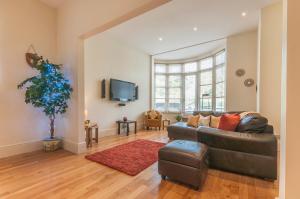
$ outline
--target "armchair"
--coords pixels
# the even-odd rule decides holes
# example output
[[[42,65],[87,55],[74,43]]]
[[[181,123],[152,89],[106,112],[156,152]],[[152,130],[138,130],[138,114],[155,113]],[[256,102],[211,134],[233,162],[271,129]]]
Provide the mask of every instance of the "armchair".
[[[153,127],[161,129],[162,121],[162,114],[159,112],[154,110],[150,110],[150,111],[145,112],[144,119],[144,123],[147,130],[149,130],[149,128]]]

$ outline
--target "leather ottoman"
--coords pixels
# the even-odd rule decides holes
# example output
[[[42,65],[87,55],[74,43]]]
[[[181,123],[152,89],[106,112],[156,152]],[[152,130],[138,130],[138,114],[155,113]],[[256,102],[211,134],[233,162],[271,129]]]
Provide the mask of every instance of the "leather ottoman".
[[[204,144],[199,143],[199,142],[183,140],[176,140],[169,143],[165,146],[159,150],[158,155],[159,155],[158,168],[159,173],[165,181],[166,177],[167,177],[173,180],[193,186],[194,189],[199,189],[204,182],[207,174],[208,166],[208,147]]]

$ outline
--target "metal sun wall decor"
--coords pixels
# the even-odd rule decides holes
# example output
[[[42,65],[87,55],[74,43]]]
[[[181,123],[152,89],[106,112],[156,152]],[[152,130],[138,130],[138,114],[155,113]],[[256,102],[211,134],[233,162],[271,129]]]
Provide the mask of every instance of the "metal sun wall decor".
[[[251,78],[246,78],[248,79],[244,80],[244,86],[248,87],[252,87],[255,83],[255,81]],[[244,69],[240,68],[241,69],[237,69],[235,73],[235,74],[237,77],[241,77],[245,75],[246,73],[246,71]]]
[[[237,69],[235,74],[237,75],[235,76],[241,77],[245,75],[246,73],[247,72],[243,69]]]
[[[252,87],[254,84],[255,83],[253,79],[251,78],[249,78],[244,81],[244,85],[247,87]]]

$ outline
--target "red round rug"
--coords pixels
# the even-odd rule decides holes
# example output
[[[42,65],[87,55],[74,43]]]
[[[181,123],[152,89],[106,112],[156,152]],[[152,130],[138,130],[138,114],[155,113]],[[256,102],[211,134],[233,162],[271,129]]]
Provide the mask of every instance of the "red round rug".
[[[143,140],[139,139],[139,140],[134,141],[121,145],[99,152],[89,155],[85,155],[86,159],[102,164],[132,176],[136,175],[154,163],[158,160],[158,150],[166,144],[158,142],[147,140]]]

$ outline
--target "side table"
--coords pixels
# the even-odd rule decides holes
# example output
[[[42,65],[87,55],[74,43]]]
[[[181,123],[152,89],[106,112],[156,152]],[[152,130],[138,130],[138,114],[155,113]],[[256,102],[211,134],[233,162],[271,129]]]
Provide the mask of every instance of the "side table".
[[[127,121],[121,120],[120,120],[116,121],[116,122],[118,126],[118,134],[120,134],[121,124],[126,124],[127,130],[127,137],[129,134],[129,130],[130,132],[129,125],[129,124],[133,123],[134,125],[134,132],[136,135],[137,131],[137,121],[131,120],[125,120]]]
[[[89,123],[85,125],[86,137],[86,146],[88,147],[92,147],[92,142],[94,139],[97,144],[98,142],[98,127],[97,123]],[[95,129],[95,138],[93,138],[93,129]]]
[[[163,131],[165,128],[166,127],[170,125],[170,120],[168,119],[163,119],[162,121],[163,127]],[[167,126],[164,124],[167,123]]]

